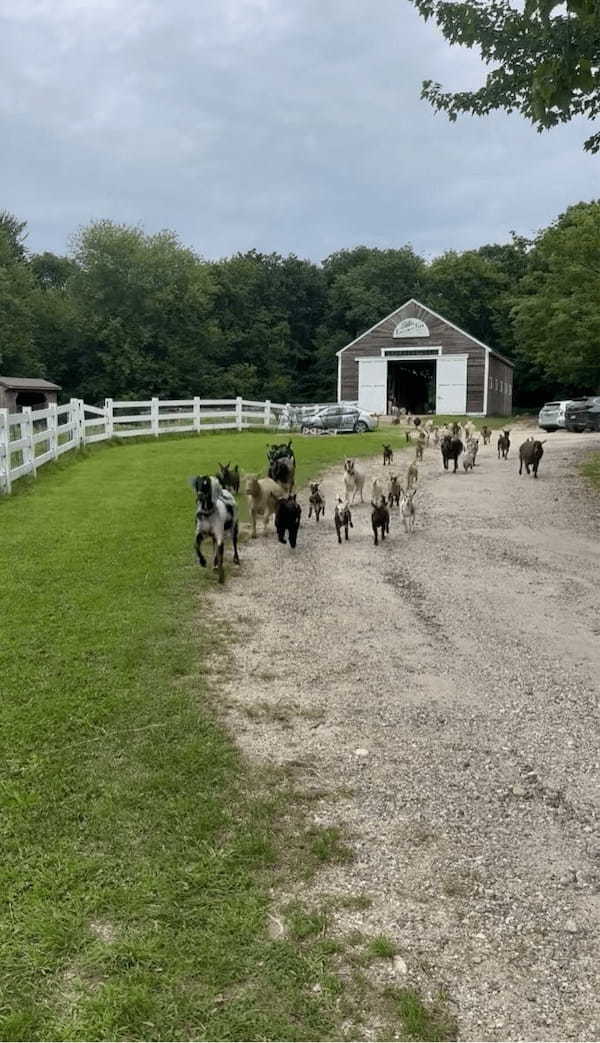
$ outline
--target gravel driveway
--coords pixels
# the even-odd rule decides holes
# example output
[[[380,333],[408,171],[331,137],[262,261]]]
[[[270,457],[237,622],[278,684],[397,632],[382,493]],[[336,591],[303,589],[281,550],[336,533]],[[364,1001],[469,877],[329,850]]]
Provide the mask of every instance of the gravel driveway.
[[[328,515],[318,526],[307,518],[308,497],[302,494],[303,524],[295,553],[270,535],[244,545],[242,579],[232,581],[214,603],[239,621],[240,641],[234,652],[239,682],[226,693],[230,724],[242,749],[255,759],[299,763],[305,785],[333,787],[339,796],[316,804],[315,820],[345,827],[357,856],[352,864],[326,867],[310,894],[365,893],[374,900],[371,909],[338,914],[338,926],[391,937],[408,968],[404,981],[431,993],[445,987],[457,1014],[460,1040],[600,1039],[600,715],[600,504],[577,474],[576,465],[587,448],[600,448],[596,435],[549,434],[538,480],[518,475],[516,447],[528,431],[514,435],[509,462],[499,461],[494,448],[481,449],[473,474],[443,472],[439,450],[427,449],[420,471],[416,533],[407,538],[394,511],[389,542],[373,547],[368,504],[355,507],[350,542],[338,547],[332,521],[335,494],[343,487],[341,467],[323,480]],[[362,462],[369,478],[385,473],[379,460]],[[404,473],[410,457],[396,456]]]

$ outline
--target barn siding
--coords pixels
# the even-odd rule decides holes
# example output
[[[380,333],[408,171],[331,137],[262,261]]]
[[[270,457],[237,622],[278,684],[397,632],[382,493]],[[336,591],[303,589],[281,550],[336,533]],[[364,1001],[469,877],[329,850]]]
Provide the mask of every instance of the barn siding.
[[[488,376],[488,406],[487,411],[488,415],[509,416],[512,412],[512,390],[513,372],[510,366],[490,353],[490,362]]]
[[[463,334],[414,302],[408,302],[341,354],[341,399],[355,401],[358,397],[358,364],[356,360],[361,357],[380,357],[382,348],[405,347],[423,348],[437,346],[442,346],[442,354],[468,354],[467,375],[467,411],[471,413],[482,413],[484,408],[485,350]],[[430,337],[409,338],[398,340],[393,338],[393,331],[400,318],[420,318],[426,323],[430,331]]]

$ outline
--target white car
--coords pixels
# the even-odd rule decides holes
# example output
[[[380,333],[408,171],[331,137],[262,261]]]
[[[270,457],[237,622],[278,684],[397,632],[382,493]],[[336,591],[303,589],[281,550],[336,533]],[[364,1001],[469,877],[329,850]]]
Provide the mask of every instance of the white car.
[[[572,400],[563,400],[559,401],[553,401],[545,404],[539,412],[538,421],[538,425],[544,430],[549,432],[566,427],[566,408],[570,405]]]
[[[346,403],[339,403],[321,408],[313,415],[303,420],[301,428],[302,433],[308,433],[312,430],[329,430],[333,431],[362,433],[376,429],[378,425],[378,418],[352,404]]]

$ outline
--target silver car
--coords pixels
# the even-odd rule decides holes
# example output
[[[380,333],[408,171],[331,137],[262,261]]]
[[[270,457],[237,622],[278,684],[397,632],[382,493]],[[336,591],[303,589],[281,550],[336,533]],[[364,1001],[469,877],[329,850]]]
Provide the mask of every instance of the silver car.
[[[301,428],[301,433],[308,433],[313,430],[320,430],[363,433],[377,429],[378,419],[367,412],[360,409],[354,405],[341,403],[336,405],[326,406],[317,411],[314,415],[303,420]]]
[[[538,421],[539,427],[549,432],[566,427],[566,408],[571,404],[571,400],[562,400],[560,401],[553,401],[545,404],[539,412]]]

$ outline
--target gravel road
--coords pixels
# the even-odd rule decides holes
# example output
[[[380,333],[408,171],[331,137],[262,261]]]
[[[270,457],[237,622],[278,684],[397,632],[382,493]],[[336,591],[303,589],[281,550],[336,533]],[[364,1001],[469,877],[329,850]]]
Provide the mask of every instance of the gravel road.
[[[238,620],[240,640],[234,652],[239,681],[225,693],[229,723],[242,749],[253,759],[298,764],[303,784],[337,791],[314,805],[316,821],[344,826],[357,856],[351,864],[325,868],[310,894],[366,893],[374,900],[369,910],[339,913],[338,927],[390,936],[407,966],[402,980],[432,994],[444,987],[456,1012],[461,1040],[600,1039],[600,713],[600,503],[575,470],[586,449],[600,448],[596,435],[549,434],[538,480],[518,475],[517,446],[529,431],[514,431],[509,461],[498,461],[495,448],[481,449],[474,473],[444,473],[438,449],[428,449],[419,471],[416,534],[406,537],[394,511],[389,542],[373,547],[368,504],[355,507],[350,542],[338,547],[332,520],[335,495],[343,488],[341,468],[324,477],[327,517],[317,525],[307,518],[308,497],[302,494],[303,524],[295,553],[270,535],[244,545],[241,575],[215,597],[215,609]],[[369,478],[389,473],[378,460],[362,462]],[[405,473],[410,457],[397,454],[398,473]],[[392,977],[391,960],[376,973]]]

